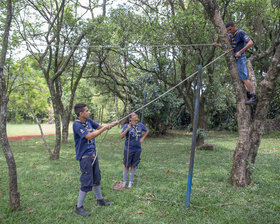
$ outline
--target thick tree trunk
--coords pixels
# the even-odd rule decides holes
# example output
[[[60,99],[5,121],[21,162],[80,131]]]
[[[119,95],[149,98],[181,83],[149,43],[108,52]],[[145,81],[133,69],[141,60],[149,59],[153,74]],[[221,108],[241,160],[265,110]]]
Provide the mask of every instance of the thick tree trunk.
[[[237,67],[235,60],[231,54],[226,54],[226,59],[229,70],[232,77],[236,97],[237,105],[238,131],[239,135],[233,159],[233,164],[231,172],[231,183],[235,186],[242,187],[248,185],[251,181],[252,172],[250,168],[250,163],[254,163],[257,153],[262,133],[262,131],[267,112],[269,101],[269,96],[275,88],[272,84],[279,75],[279,50],[277,50],[270,67],[269,72],[266,77],[262,82],[259,91],[257,109],[255,115],[255,120],[252,126],[251,121],[251,111],[250,107],[245,105],[245,89],[238,76]],[[218,34],[224,51],[231,49],[228,37],[224,23],[220,15],[217,4],[215,0],[200,0],[204,7]],[[249,63],[249,71],[252,67]]]
[[[8,141],[6,126],[7,120],[7,111],[8,99],[6,93],[7,89],[6,88],[6,81],[4,75],[4,68],[8,46],[9,33],[12,20],[13,11],[12,10],[12,0],[7,0],[7,17],[5,23],[5,28],[2,41],[1,51],[0,66],[0,143],[4,153],[8,167],[9,173],[9,190],[10,206],[13,210],[20,206],[20,195],[18,191],[16,165],[12,151]]]
[[[250,165],[255,163],[255,161],[262,136],[264,132],[264,127],[266,118],[271,100],[273,98],[274,92],[276,87],[277,79],[280,75],[280,44],[278,46],[275,53],[266,76],[264,80],[260,84],[260,89],[258,93],[258,100],[259,102],[257,106],[254,121],[250,135],[251,142],[250,143],[250,149],[248,157],[248,161],[249,165],[247,171],[247,175],[250,180],[252,174],[252,170]]]

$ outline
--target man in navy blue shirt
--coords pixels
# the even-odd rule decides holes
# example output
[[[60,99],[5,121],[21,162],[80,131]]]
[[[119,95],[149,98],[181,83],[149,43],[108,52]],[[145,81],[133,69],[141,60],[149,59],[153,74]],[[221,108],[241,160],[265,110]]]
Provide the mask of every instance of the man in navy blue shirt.
[[[256,102],[256,96],[254,92],[253,87],[251,83],[248,79],[246,63],[246,56],[245,51],[251,47],[252,45],[253,47],[253,42],[246,32],[242,30],[237,28],[235,23],[231,21],[226,24],[227,33],[228,31],[229,35],[229,36],[232,47],[234,51],[234,56],[236,59],[238,69],[238,73],[240,78],[246,87],[247,89],[247,94],[248,100],[245,104],[247,105],[252,104]],[[216,43],[213,43],[214,46],[220,46]]]
[[[101,177],[99,167],[98,159],[95,144],[95,138],[99,135],[104,131],[109,129],[118,124],[118,121],[116,121],[104,126],[102,126],[97,123],[89,118],[90,112],[86,104],[79,103],[75,105],[74,109],[77,116],[73,124],[73,129],[75,144],[76,156],[76,160],[80,161],[81,177],[80,175],[81,186],[79,194],[78,203],[76,207],[76,213],[82,216],[89,216],[90,214],[84,209],[83,205],[87,192],[93,190],[96,196],[97,200],[97,205],[103,206],[112,204],[112,202],[108,202],[102,197],[100,185]]]

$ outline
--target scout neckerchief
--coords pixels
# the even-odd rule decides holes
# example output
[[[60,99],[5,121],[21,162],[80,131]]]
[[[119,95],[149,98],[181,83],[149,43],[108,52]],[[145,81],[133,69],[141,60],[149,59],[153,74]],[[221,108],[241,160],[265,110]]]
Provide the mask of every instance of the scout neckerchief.
[[[127,154],[126,167],[128,167],[128,163],[129,153],[129,149],[130,135],[130,130],[128,130],[129,134],[128,135],[128,141]],[[133,129],[134,129],[134,130],[136,134],[136,141],[138,141],[138,133],[137,124],[138,124],[136,121],[136,125],[133,125],[130,121],[128,125],[131,124]]]
[[[136,141],[138,141],[138,124],[136,121],[136,125],[131,124],[133,125],[132,126],[135,132],[136,136]]]
[[[85,123],[81,122],[78,117],[77,119],[76,117],[75,121],[80,122],[85,128],[88,132],[89,134],[90,132],[90,130],[88,125],[88,121],[86,119]],[[93,143],[93,140],[87,140],[88,146],[89,148],[89,145]]]
[[[76,117],[75,121],[80,122],[86,129],[90,134],[89,130],[91,129],[89,129],[87,119],[85,123],[81,122],[78,117],[77,119]],[[92,162],[91,166],[93,166],[96,160],[97,156],[97,149],[95,145],[95,154],[93,162]],[[88,144],[88,148],[89,146],[89,145],[93,143],[93,140],[88,140],[87,142]]]

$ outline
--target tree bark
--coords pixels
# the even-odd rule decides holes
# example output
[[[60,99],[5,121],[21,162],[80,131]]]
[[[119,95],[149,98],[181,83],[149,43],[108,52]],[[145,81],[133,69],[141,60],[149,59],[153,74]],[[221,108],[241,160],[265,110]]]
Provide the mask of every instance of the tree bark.
[[[247,169],[247,175],[250,180],[252,175],[252,170],[250,165],[255,163],[255,161],[262,136],[264,132],[264,127],[269,107],[270,102],[273,97],[276,87],[277,79],[280,75],[280,46],[279,44],[270,65],[269,69],[265,78],[260,84],[260,88],[258,94],[258,100],[259,102],[257,106],[254,121],[250,135],[251,136],[250,149],[248,157],[248,161],[249,165]]]
[[[13,12],[12,7],[12,0],[7,0],[7,17],[5,23],[5,29],[3,37],[2,45],[1,49],[0,70],[0,100],[0,141],[6,160],[8,166],[9,174],[9,190],[10,206],[13,210],[20,206],[20,193],[18,192],[17,177],[16,163],[8,140],[6,127],[7,119],[7,111],[8,99],[6,95],[6,81],[4,75],[4,67],[6,59],[8,44],[9,33],[11,25]]]
[[[233,159],[233,165],[231,171],[230,181],[234,186],[243,187],[251,183],[252,170],[250,168],[251,163],[254,163],[263,131],[262,131],[268,108],[270,94],[275,90],[275,81],[279,74],[279,49],[277,49],[270,66],[269,72],[262,82],[258,92],[259,92],[257,107],[253,123],[252,120],[250,107],[245,105],[245,89],[242,83],[239,79],[238,75],[236,62],[232,54],[230,53],[226,55],[226,60],[233,82],[237,105],[238,135],[239,135]],[[231,48],[229,40],[224,23],[220,15],[217,4],[215,0],[198,0],[202,3],[209,18],[215,27],[224,51],[230,50]]]

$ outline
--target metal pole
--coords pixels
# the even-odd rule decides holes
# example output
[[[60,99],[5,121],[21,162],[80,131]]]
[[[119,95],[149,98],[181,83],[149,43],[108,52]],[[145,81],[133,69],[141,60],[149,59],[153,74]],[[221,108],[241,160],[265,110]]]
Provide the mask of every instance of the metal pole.
[[[141,123],[143,123],[144,119],[144,106],[142,109]],[[144,101],[143,106],[147,103],[146,102],[146,99],[147,93],[145,90],[144,95]]]
[[[190,201],[191,192],[192,178],[193,174],[194,158],[195,154],[196,138],[197,126],[198,122],[199,108],[199,103],[200,93],[201,83],[202,65],[199,65],[198,68],[199,70],[198,75],[197,88],[195,104],[194,119],[193,123],[193,127],[192,142],[190,159],[189,168],[188,180],[187,187],[186,198],[185,207],[189,207]]]

